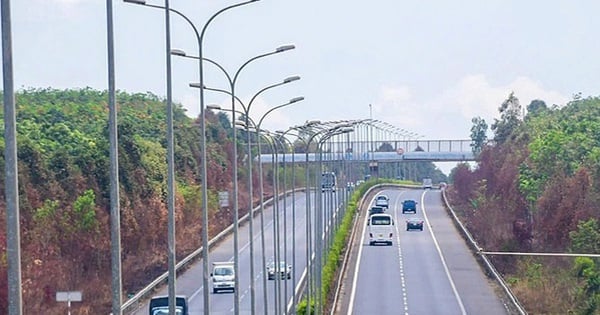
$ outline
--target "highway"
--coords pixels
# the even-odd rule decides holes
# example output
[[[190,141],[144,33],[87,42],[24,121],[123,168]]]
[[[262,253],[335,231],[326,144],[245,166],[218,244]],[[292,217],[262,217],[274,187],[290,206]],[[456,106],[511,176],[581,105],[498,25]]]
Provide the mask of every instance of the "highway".
[[[178,275],[176,287],[177,294],[188,295],[191,314],[204,314],[202,272],[202,260],[200,259],[184,272]],[[239,227],[239,260],[240,314],[251,314],[250,273],[249,224],[245,223]],[[294,245],[296,250],[295,262],[293,269],[296,280],[300,280],[306,268],[306,193],[296,193],[295,200],[295,206],[296,220]],[[256,314],[265,314],[263,275],[266,269],[262,261],[260,227],[260,217],[257,213],[254,222],[254,242],[255,298]],[[289,196],[284,200],[280,200],[279,204],[280,260],[286,259],[292,265],[292,203],[293,198]],[[212,293],[212,288],[208,288],[210,293],[209,302],[211,315],[234,314],[234,294],[229,292]],[[274,245],[274,212],[272,207],[267,207],[264,214],[265,226],[266,263],[275,260]],[[233,261],[233,233],[212,247],[209,255],[211,263],[217,261]],[[292,300],[292,293],[295,289],[292,280],[279,280],[281,301],[278,305],[281,312]],[[275,280],[267,280],[267,306],[269,315],[275,313]],[[144,315],[148,314],[148,304],[144,303],[134,314]],[[156,295],[167,295],[166,284]],[[284,240],[287,241],[286,250],[284,253]],[[287,257],[283,257],[286,251]]]
[[[380,192],[390,197],[390,209],[386,212],[392,214],[395,222],[395,233],[392,246],[370,246],[366,227],[366,208],[360,214],[357,234],[359,238],[352,250],[350,261],[344,277],[342,292],[336,314],[441,314],[445,315],[458,314],[508,314],[506,308],[495,293],[492,282],[486,277],[442,206],[441,191],[437,190],[405,189],[387,189]],[[424,219],[424,231],[415,230],[406,231],[406,218],[414,216]],[[401,202],[405,199],[412,199],[418,202],[417,213],[402,214]]]
[[[395,220],[393,246],[369,246],[366,224],[366,208],[361,211],[356,233],[359,238],[352,249],[350,261],[343,280],[343,287],[336,314],[508,314],[507,310],[495,293],[493,284],[484,274],[443,207],[439,190],[403,189],[387,189],[380,192],[390,197],[390,212]],[[298,192],[294,198],[296,216],[295,240],[292,241],[292,196],[285,198],[285,221],[283,201],[279,202],[279,220],[281,259],[292,263],[292,243],[296,249],[293,271],[297,283],[306,273],[306,195]],[[188,295],[190,304],[190,314],[203,314],[202,260],[199,260],[179,276],[177,282],[177,294]],[[240,314],[251,314],[249,233],[247,222],[239,228],[239,244]],[[261,254],[260,219],[258,214],[254,220],[255,302],[256,314],[265,314],[263,275],[265,271]],[[234,293],[213,294],[210,290],[210,314],[234,314]],[[267,263],[274,260],[274,211],[269,206],[265,211],[265,238]],[[211,248],[210,261],[233,261],[233,234]],[[281,285],[278,307],[281,313],[284,307],[290,304],[295,287],[292,280],[278,280]],[[275,314],[275,280],[268,280],[266,286],[268,314]],[[405,219],[412,216],[425,219],[423,231],[406,231]],[[418,201],[418,214],[401,214],[401,202],[406,199],[413,199]],[[149,307],[146,303],[133,314],[147,314]],[[166,286],[156,294],[166,295]],[[286,242],[287,257],[284,258],[284,238]],[[328,203],[332,199],[325,197],[322,202]]]

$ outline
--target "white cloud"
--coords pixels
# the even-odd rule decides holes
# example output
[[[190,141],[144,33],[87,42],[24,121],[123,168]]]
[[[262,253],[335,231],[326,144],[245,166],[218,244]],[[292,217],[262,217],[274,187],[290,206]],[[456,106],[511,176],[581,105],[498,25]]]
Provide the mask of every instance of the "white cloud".
[[[485,75],[477,74],[465,76],[454,85],[447,88],[438,95],[421,97],[412,93],[410,87],[404,86],[391,87],[385,86],[381,88],[376,102],[373,106],[375,113],[374,118],[388,122],[406,130],[416,132],[430,139],[437,138],[455,138],[468,139],[472,118],[478,116],[483,117],[490,126],[495,119],[499,117],[498,108],[511,92],[515,93],[524,109],[533,99],[540,99],[550,106],[554,104],[563,105],[570,99],[556,91],[545,89],[541,83],[526,77],[518,77],[506,84],[495,86],[488,81]]]
[[[469,75],[460,80],[456,86],[446,90],[441,96],[437,103],[441,106],[450,106],[459,110],[462,116],[469,119],[476,116],[480,116],[484,118],[489,122],[498,117],[498,108],[511,92],[514,92],[523,107],[526,107],[533,99],[540,99],[545,101],[548,105],[557,104],[563,104],[567,102],[568,98],[555,91],[544,89],[541,83],[526,77],[518,77],[507,84],[499,86],[492,86],[484,75]]]

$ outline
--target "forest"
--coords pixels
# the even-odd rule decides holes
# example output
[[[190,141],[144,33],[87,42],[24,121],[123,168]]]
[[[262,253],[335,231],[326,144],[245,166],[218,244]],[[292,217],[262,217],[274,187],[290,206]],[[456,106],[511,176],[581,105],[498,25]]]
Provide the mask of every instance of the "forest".
[[[23,90],[16,94],[22,277],[24,314],[57,314],[66,312],[66,304],[55,302],[55,291],[82,291],[84,298],[82,303],[73,303],[72,310],[78,314],[109,314],[111,302],[109,166],[108,93],[91,89],[56,90],[48,88]],[[152,94],[130,94],[118,91],[118,137],[123,287],[124,294],[131,295],[167,269],[166,142],[166,118],[165,101]],[[187,116],[181,105],[175,105],[173,116],[175,143],[177,251],[178,260],[201,246],[200,144],[198,123]],[[219,210],[217,192],[229,188],[232,177],[228,155],[233,148],[227,140],[231,125],[226,116],[207,112],[207,138],[209,205],[210,235],[214,235],[231,223],[231,214]],[[6,221],[5,200],[2,194],[0,206],[0,310],[7,309]],[[241,210],[247,208],[248,198],[240,197]],[[4,192],[5,179],[2,175],[0,187]],[[4,137],[0,144],[4,153]],[[4,158],[0,162],[4,170]]]
[[[572,101],[562,106],[547,106],[543,100],[534,100],[523,109],[516,95],[512,93],[499,107],[499,116],[491,125],[492,138],[487,139],[488,123],[479,117],[473,118],[472,135],[474,152],[478,153],[478,160],[475,166],[464,164],[458,166],[451,172],[452,184],[449,191],[454,209],[458,211],[482,249],[490,251],[545,253],[600,254],[600,186],[600,98],[575,95]],[[600,259],[587,257],[507,256],[491,256],[491,258],[527,311],[533,314],[600,314]]]

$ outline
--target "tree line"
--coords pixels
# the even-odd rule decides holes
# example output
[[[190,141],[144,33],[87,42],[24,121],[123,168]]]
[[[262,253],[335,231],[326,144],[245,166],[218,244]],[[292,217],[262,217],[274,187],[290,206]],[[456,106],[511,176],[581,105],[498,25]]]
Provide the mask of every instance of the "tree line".
[[[453,183],[450,193],[452,202],[456,205],[468,228],[475,236],[481,247],[489,251],[546,252],[563,253],[600,253],[600,186],[600,98],[575,95],[573,100],[562,106],[548,106],[543,100],[534,100],[523,109],[516,95],[512,92],[499,108],[500,118],[495,119],[491,126],[493,137],[487,138],[489,124],[479,117],[472,118],[471,136],[475,144],[472,150],[479,156],[476,166],[460,165],[454,169],[451,175]],[[501,256],[492,258],[529,312],[545,314],[598,314],[600,310],[600,260],[588,258],[554,258]]]

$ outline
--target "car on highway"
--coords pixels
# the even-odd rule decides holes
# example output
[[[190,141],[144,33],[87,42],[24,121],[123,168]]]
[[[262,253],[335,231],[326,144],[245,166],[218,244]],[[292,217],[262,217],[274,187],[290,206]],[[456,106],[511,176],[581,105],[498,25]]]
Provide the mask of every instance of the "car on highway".
[[[284,261],[280,261],[278,265],[274,262],[269,263],[266,268],[267,270],[268,279],[273,281],[276,277],[280,279],[291,279],[292,270],[292,266],[288,264]]]
[[[422,187],[425,189],[431,189],[433,188],[432,179],[430,178],[424,178],[423,181]]]
[[[322,192],[329,191],[334,192],[336,191],[336,187],[337,181],[336,174],[333,172],[323,172],[322,175],[321,184],[322,188]]]
[[[394,228],[394,222],[392,216],[389,214],[385,214],[374,214],[370,216],[367,222],[368,227],[369,239],[369,245],[374,245],[378,243],[384,243],[388,245],[392,245]]]
[[[234,266],[233,262],[213,262],[213,271],[210,275],[212,279],[213,293],[218,293],[219,291],[228,290],[235,292],[235,273]]]
[[[418,204],[415,200],[409,199],[402,201],[402,213],[410,212],[415,213],[417,212],[417,208],[416,205]]]
[[[407,231],[414,230],[418,230],[423,231],[423,227],[424,223],[423,219],[414,217],[406,220],[406,229]]]
[[[385,212],[385,208],[378,206],[374,206],[369,209],[369,216],[375,214],[383,213]]]
[[[375,206],[377,206],[385,208],[389,208],[389,199],[387,195],[378,195],[376,198],[375,202]]]
[[[151,298],[149,306],[149,315],[169,315],[169,305],[168,296],[164,295],[162,296],[156,296]],[[187,296],[177,295],[175,298],[176,310],[176,315],[188,315],[188,301]]]

